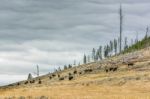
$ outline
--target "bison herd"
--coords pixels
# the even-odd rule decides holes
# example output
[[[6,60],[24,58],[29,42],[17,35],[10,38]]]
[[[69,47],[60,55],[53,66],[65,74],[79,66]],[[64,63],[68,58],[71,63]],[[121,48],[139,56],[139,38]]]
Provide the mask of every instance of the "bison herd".
[[[63,75],[60,74],[62,73],[56,72],[48,74],[49,76],[48,75],[49,80],[51,80],[55,78],[55,80],[58,79],[60,81],[68,79],[70,81],[74,79],[74,78],[78,76],[75,75],[80,75],[90,73],[94,73],[92,72],[96,70],[91,68],[87,68],[79,71],[76,69],[74,71],[73,70],[71,74],[69,71],[68,75],[65,76]],[[109,64],[108,66],[108,63],[105,67],[104,65],[103,68],[100,68],[100,70],[104,70],[106,73],[110,72],[114,72],[118,70],[118,65],[114,64]],[[35,84],[33,83],[42,84],[42,80],[38,78],[33,78],[35,79],[31,79],[24,82],[25,85],[30,84]],[[126,65],[129,67],[134,65],[134,63],[132,62],[130,62]],[[18,85],[22,84],[18,82],[17,85]],[[102,67],[102,66],[98,66],[101,67]]]
[[[108,72],[113,71],[113,72],[117,71],[118,67],[119,66],[115,66],[107,67],[107,65],[105,68],[105,72]]]

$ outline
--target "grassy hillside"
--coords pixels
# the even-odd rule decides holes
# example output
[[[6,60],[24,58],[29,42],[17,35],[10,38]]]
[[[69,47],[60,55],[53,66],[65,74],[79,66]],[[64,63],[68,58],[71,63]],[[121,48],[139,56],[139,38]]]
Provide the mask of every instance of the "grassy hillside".
[[[5,87],[0,88],[0,99],[2,98],[9,99],[42,99],[150,99],[150,48],[140,49],[142,50],[135,52],[135,54],[131,53],[130,53],[112,57],[108,59],[101,61],[85,64],[65,70],[64,70],[41,76],[37,78],[33,78],[34,82],[30,83],[30,81],[27,83],[27,80],[20,82],[15,83],[8,86],[3,86]],[[123,61],[124,57],[125,58],[129,59],[129,61],[134,61],[134,65],[130,66],[127,65],[129,64],[124,64]],[[110,71],[114,65],[114,62],[118,67],[118,69],[114,71]],[[145,42],[148,42],[146,41],[142,41],[140,42],[147,46]],[[70,80],[69,81],[69,76],[70,75],[74,78]],[[109,71],[107,73],[106,71],[109,67]],[[78,72],[74,73],[75,69]],[[39,82],[39,78],[41,82],[40,84]],[[60,78],[64,78],[65,79],[60,79]],[[55,76],[51,76],[55,74]],[[136,44],[131,47],[135,46]],[[12,97],[14,98],[9,98]]]

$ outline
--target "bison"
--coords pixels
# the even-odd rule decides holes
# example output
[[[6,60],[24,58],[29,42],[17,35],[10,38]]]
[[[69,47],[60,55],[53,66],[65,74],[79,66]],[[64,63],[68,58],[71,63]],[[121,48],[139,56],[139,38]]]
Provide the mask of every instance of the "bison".
[[[28,84],[28,81],[27,81],[23,84]]]
[[[128,65],[128,67],[133,66],[135,64],[132,62],[130,62],[126,65]]]
[[[72,73],[77,74],[77,70],[73,70],[75,71]]]
[[[38,84],[42,84],[42,80],[41,82],[40,78]]]
[[[64,77],[60,77],[59,80],[64,80]]]
[[[92,69],[85,69],[84,71],[85,73],[89,73],[93,71]]]
[[[73,76],[69,76],[69,80],[72,80],[74,77]]]

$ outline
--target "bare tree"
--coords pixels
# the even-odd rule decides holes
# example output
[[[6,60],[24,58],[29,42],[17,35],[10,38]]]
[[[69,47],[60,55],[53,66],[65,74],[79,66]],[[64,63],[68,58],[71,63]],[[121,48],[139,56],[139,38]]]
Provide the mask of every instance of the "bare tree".
[[[76,64],[76,60],[74,60],[74,65],[73,63],[74,67]]]
[[[39,66],[37,64],[37,76],[39,76]]]
[[[87,56],[88,64],[90,61],[90,55]]]
[[[120,4],[119,14],[120,16],[120,53],[122,49],[122,28],[123,20],[122,9],[122,5]]]
[[[145,38],[149,37],[148,36],[149,29],[147,25],[146,32]]]

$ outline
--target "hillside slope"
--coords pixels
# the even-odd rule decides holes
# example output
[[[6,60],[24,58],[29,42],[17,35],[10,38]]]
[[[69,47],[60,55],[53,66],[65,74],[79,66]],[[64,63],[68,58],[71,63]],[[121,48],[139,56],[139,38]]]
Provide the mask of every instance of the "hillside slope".
[[[106,59],[102,61],[93,62],[91,63],[85,64],[65,70],[56,72],[35,78],[29,81],[23,81],[1,87],[0,92],[0,96],[4,98],[13,97],[11,98],[19,97],[22,99],[24,97],[29,98],[29,99],[37,97],[41,97],[41,99],[46,99],[46,97],[50,98],[51,99],[101,99],[100,97],[102,97],[102,99],[122,99],[122,98],[129,99],[137,99],[138,97],[141,99],[150,99],[150,47],[149,47],[142,49],[133,53],[128,53]]]

